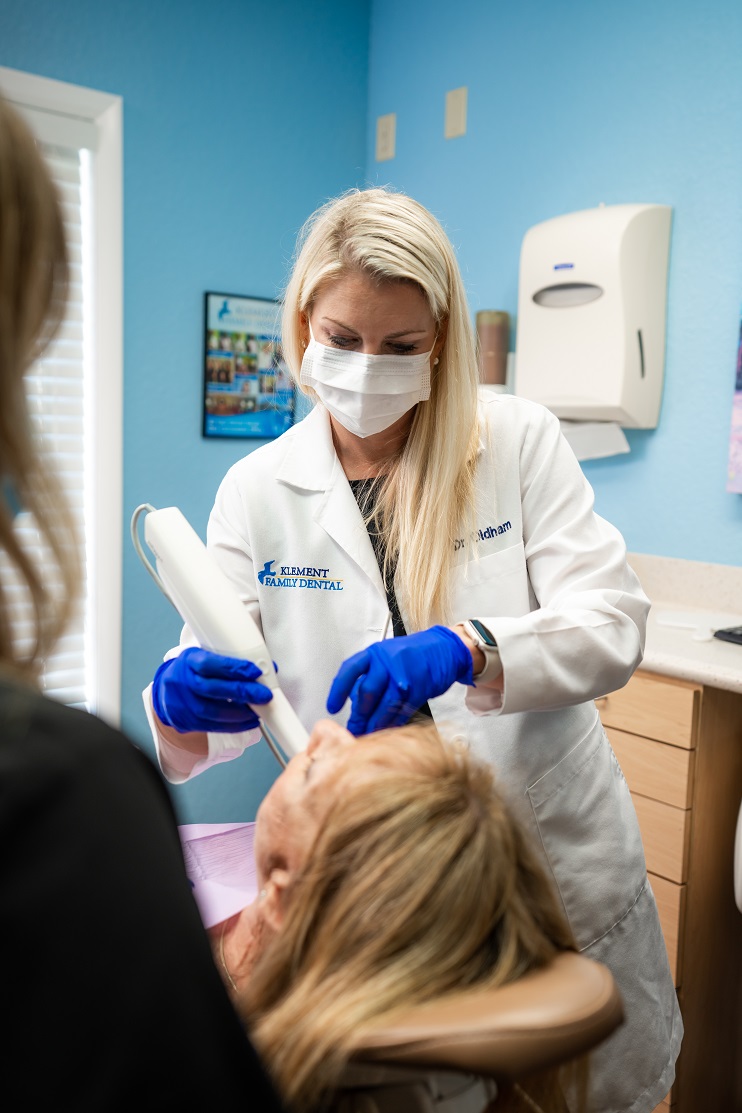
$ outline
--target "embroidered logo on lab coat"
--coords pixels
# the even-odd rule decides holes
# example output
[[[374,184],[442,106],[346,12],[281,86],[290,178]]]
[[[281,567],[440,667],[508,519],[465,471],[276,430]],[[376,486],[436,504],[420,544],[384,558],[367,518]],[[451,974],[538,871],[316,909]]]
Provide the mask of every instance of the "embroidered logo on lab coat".
[[[329,568],[317,568],[309,566],[302,567],[282,565],[277,569],[273,567],[277,561],[273,560],[265,562],[262,570],[258,574],[258,581],[262,586],[274,588],[295,588],[309,590],[329,590],[334,591],[343,590],[343,579],[329,577]]]

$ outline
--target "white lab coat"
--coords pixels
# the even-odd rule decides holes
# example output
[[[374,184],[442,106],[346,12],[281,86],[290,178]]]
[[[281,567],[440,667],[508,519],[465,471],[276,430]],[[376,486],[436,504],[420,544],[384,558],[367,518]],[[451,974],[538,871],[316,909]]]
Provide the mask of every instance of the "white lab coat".
[[[593,699],[626,684],[642,657],[648,602],[628,564],[621,534],[593,512],[593,494],[554,417],[542,407],[517,397],[481,392],[481,435],[476,481],[478,539],[474,560],[463,543],[454,573],[451,622],[480,617],[496,637],[503,665],[504,693],[456,685],[429,703],[436,721],[466,739],[474,752],[494,766],[518,815],[541,847],[580,947],[612,970],[623,995],[627,1021],[593,1057],[591,1110],[650,1112],[672,1085],[682,1026],[653,896],[647,880],[641,839],[628,788],[603,730]],[[333,447],[327,413],[318,405],[301,423],[233,465],[221,484],[209,523],[207,542],[262,629],[283,689],[307,728],[326,714],[325,700],[341,661],[382,637],[388,618],[387,599],[367,531]],[[260,734],[210,736],[210,757],[195,769],[236,756]],[[179,649],[194,642],[186,628]],[[404,592],[396,591],[404,620]],[[346,722],[349,704],[336,719]]]

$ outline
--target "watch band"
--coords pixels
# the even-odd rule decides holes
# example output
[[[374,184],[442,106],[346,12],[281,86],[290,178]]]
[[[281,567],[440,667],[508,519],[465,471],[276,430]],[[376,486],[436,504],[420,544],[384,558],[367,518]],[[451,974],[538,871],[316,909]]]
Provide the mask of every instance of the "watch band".
[[[494,637],[488,629],[478,620],[476,625],[472,619],[464,621],[463,625],[467,635],[482,652],[485,658],[484,668],[472,678],[484,686],[490,683],[498,677],[502,671],[502,667],[499,650]],[[476,627],[480,627],[482,632]]]

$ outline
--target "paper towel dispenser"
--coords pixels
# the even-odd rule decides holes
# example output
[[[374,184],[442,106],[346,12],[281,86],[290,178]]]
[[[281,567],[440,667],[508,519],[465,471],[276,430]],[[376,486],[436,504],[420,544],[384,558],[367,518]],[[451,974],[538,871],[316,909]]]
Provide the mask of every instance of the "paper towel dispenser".
[[[514,393],[542,403],[563,419],[611,422],[632,428],[653,428],[658,421],[664,369],[667,280],[672,208],[663,205],[621,204],[590,209],[565,215],[537,224],[526,232],[521,248]]]

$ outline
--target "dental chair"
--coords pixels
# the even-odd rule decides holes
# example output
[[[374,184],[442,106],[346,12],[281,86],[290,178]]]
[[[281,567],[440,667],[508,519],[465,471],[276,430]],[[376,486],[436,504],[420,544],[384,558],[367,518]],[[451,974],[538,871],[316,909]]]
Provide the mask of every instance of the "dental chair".
[[[358,1045],[335,1094],[323,1109],[330,1113],[479,1113],[503,1111],[518,1082],[537,1080],[531,1098],[525,1097],[518,1108],[538,1110],[538,1079],[545,1071],[577,1061],[609,1036],[623,1021],[623,1005],[615,983],[607,968],[577,953],[562,953],[548,965],[504,987],[491,990],[476,988],[407,1010],[388,1025],[366,1035]]]

